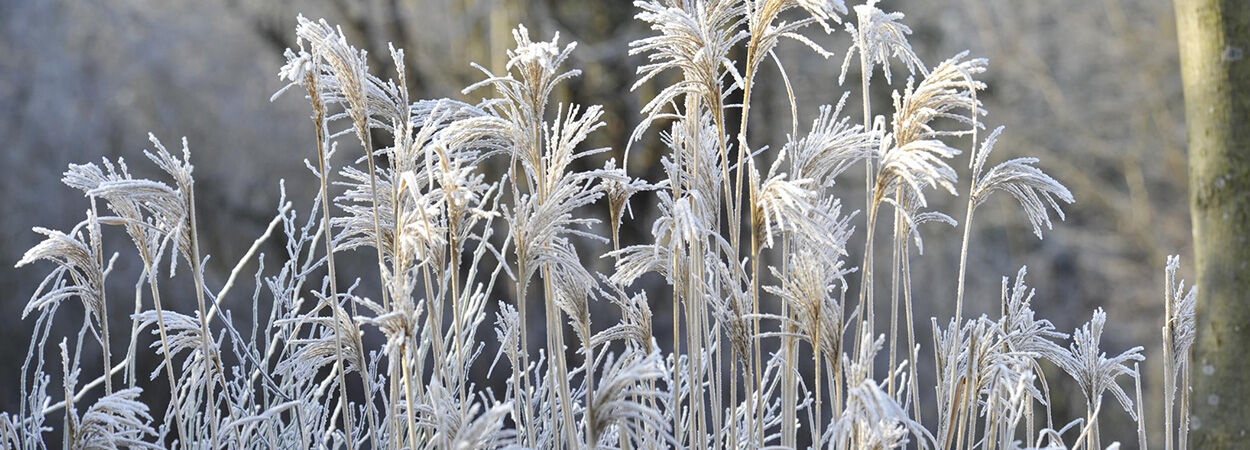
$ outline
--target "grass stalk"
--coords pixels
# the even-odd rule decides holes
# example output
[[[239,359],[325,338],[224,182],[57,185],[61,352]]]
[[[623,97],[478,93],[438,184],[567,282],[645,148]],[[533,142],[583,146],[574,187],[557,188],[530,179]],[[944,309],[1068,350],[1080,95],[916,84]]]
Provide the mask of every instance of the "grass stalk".
[[[313,118],[316,139],[319,176],[319,190],[322,221],[325,237],[327,275],[330,292],[331,310],[335,317],[336,322],[340,320],[337,302],[338,293],[335,260],[335,254],[329,207],[331,200],[328,194],[328,165],[326,159],[324,126],[326,113],[317,84],[317,76],[309,71],[304,79],[314,111]],[[348,396],[345,376],[346,366],[342,353],[343,342],[338,324],[333,327],[335,337],[337,374],[340,396],[345,403]],[[353,416],[348,410],[343,414],[345,430],[350,441],[354,431]]]

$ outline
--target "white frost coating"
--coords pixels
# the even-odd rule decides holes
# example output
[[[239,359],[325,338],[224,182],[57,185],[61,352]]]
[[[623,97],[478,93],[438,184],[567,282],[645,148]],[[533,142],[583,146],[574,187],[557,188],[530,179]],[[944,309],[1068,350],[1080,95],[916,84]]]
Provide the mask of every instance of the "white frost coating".
[[[99,323],[104,373],[78,389],[80,356],[69,357],[62,337],[60,390],[43,368],[43,341],[53,333],[52,304],[42,308],[27,360],[38,351],[38,366],[23,370],[21,397],[29,398],[18,417],[0,412],[0,443],[38,441],[61,407],[72,436],[66,446],[162,447],[170,442],[264,448],[263,442],[298,442],[300,447],[548,448],[553,447],[792,447],[810,430],[812,447],[877,448],[1013,445],[1016,436],[1053,449],[1078,433],[1090,448],[1099,448],[1097,405],[1113,396],[1145,435],[1140,346],[1118,353],[1102,341],[1107,317],[1102,308],[1069,336],[1035,314],[1021,268],[1013,285],[1003,277],[1001,314],[955,319],[944,329],[932,318],[933,345],[915,341],[905,243],[923,221],[955,222],[941,210],[923,211],[926,191],[968,186],[957,304],[961,304],[973,210],[992,192],[1004,191],[1019,203],[1038,237],[1073,195],[1025,155],[985,168],[1001,127],[976,146],[985,112],[977,97],[986,62],[962,52],[928,71],[911,50],[900,15],[875,9],[876,0],[857,7],[853,49],[862,58],[865,92],[877,65],[889,80],[889,61],[901,59],[913,77],[891,96],[893,111],[874,117],[866,94],[863,127],[833,107],[824,108],[807,136],[759,158],[747,144],[748,90],[757,64],[782,36],[816,47],[797,30],[847,13],[841,0],[638,0],[639,17],[654,34],[631,43],[627,54],[647,59],[636,71],[642,84],[663,71],[680,72],[681,82],[664,87],[641,109],[642,122],[673,122],[658,138],[669,151],[659,159],[668,178],[655,184],[629,176],[611,160],[600,170],[581,170],[577,160],[610,150],[582,148],[604,123],[602,107],[556,103],[561,83],[580,72],[563,66],[574,46],[532,39],[520,26],[502,73],[490,73],[460,94],[490,97],[475,105],[447,99],[410,102],[401,50],[390,48],[396,82],[368,73],[370,60],[334,26],[301,18],[279,79],[305,89],[314,109],[320,194],[301,225],[294,211],[279,211],[287,256],[277,270],[257,270],[252,305],[273,298],[268,320],[254,308],[251,323],[233,322],[225,308],[209,330],[212,312],[161,310],[158,270],[198,256],[189,155],[177,159],[160,146],[149,156],[174,179],[169,183],[131,178],[121,161],[69,166],[64,181],[92,200],[87,219],[68,232],[36,229],[49,238],[26,254],[56,263],[36,297],[52,303],[77,298],[86,305],[84,330]],[[843,216],[832,186],[837,173],[866,158],[870,218],[887,202],[895,214],[895,279],[901,281],[906,318],[899,322],[894,294],[889,336],[872,332],[872,218],[868,222],[860,304],[847,303],[849,215]],[[99,229],[122,226],[139,248],[156,310],[146,310],[138,295],[127,358],[113,370],[103,295],[108,272]],[[1195,293],[1176,278],[1180,257],[1168,257],[1164,330],[1168,432],[1188,425],[1189,386]],[[584,246],[608,243],[597,218],[577,212],[606,199],[616,228],[633,192],[657,191],[652,240],[608,253],[615,270],[603,274],[578,255]],[[174,404],[155,422],[133,388],[110,392],[120,370],[134,386],[138,333],[155,332]],[[495,282],[516,284],[516,306],[501,302],[494,332],[512,379],[498,397],[474,375],[475,359],[492,346],[481,334]],[[1053,423],[1048,398],[1057,374],[1040,371],[1041,362],[1062,368],[1087,401],[1087,415],[1056,430],[1032,426]],[[672,353],[664,353],[654,337],[650,304],[634,281],[649,271],[672,287]],[[333,255],[369,246],[378,259],[380,303],[353,293],[368,291],[373,271],[364,264],[351,288],[338,289]],[[546,294],[547,324],[568,319],[576,340],[566,339],[561,325],[527,334],[526,288]],[[329,166],[336,139],[355,132],[364,157],[337,169]],[[922,395],[914,362],[932,349],[936,389]],[[592,333],[590,301],[615,303],[622,312]],[[834,370],[799,373],[790,348],[807,348],[817,369],[828,359]],[[963,144],[972,146],[967,184],[949,161]],[[738,146],[729,142],[724,114],[741,111]],[[793,341],[767,356],[758,342],[779,336]],[[526,336],[545,332],[546,352],[531,353]],[[939,418],[972,418],[925,424],[921,395]],[[718,225],[749,218],[750,228],[722,235]],[[489,158],[509,161],[507,173],[481,171]],[[804,8],[812,16],[773,21],[786,8]],[[101,384],[106,392],[93,406],[78,400]],[[373,131],[394,137],[392,148],[372,145]],[[785,313],[759,309],[760,300],[787,305]],[[907,324],[905,355],[899,353],[898,324]],[[250,325],[252,338],[244,341],[236,327]],[[741,253],[743,233],[751,241],[752,253]],[[734,61],[744,41],[749,61]],[[824,392],[834,397],[825,422]],[[854,328],[856,343],[842,340]]]

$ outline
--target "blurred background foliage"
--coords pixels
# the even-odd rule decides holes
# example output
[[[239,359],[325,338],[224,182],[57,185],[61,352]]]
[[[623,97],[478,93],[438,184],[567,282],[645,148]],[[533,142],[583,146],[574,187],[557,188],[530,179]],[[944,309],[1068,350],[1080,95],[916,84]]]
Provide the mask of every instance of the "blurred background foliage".
[[[270,103],[270,95],[282,86],[276,75],[284,49],[293,46],[297,13],[339,24],[356,46],[369,50],[371,72],[394,78],[386,43],[405,49],[413,97],[452,97],[476,102],[459,91],[484,76],[470,62],[501,72],[516,23],[526,24],[535,38],[579,42],[570,64],[584,72],[556,95],[560,101],[605,105],[607,125],[590,144],[609,147],[619,161],[642,104],[656,91],[654,82],[630,93],[641,58],[628,56],[628,42],[649,31],[632,18],[635,8],[625,0],[201,0],[0,0],[0,240],[0,340],[0,380],[16,380],[33,324],[18,314],[46,267],[12,268],[25,250],[38,241],[33,226],[67,229],[82,218],[89,203],[58,181],[67,164],[124,156],[139,175],[156,176],[142,156],[149,131],[168,142],[186,135],[193,153],[204,244],[210,254],[208,284],[217,287],[272,217],[282,178],[298,210],[307,210],[317,185],[301,160],[312,156],[313,136],[306,99],[291,92]],[[1150,360],[1160,360],[1162,266],[1167,253],[1191,254],[1186,191],[1185,137],[1172,6],[1168,0],[1102,1],[886,0],[881,7],[905,12],[916,51],[929,66],[966,49],[991,61],[982,98],[988,108],[987,127],[1007,126],[994,158],[1038,156],[1042,167],[1070,188],[1078,201],[1044,241],[1038,241],[1014,207],[985,208],[978,221],[969,262],[968,299],[971,311],[997,314],[1001,279],[1027,264],[1039,314],[1066,331],[1086,321],[1097,304],[1112,317],[1105,343],[1114,351],[1145,344]],[[858,104],[856,84],[838,85],[839,64],[850,39],[842,32],[812,36],[836,54],[827,60],[792,42],[778,50],[799,96],[801,134],[821,104],[834,104],[847,90]],[[950,310],[953,303],[960,230],[931,226],[924,230],[926,250],[913,264],[919,318]],[[779,148],[793,127],[785,91],[774,65],[763,69],[752,110],[751,146]],[[654,129],[630,151],[630,174],[658,181],[661,149]],[[636,218],[621,229],[624,243],[649,240],[654,198],[636,196]],[[109,281],[120,294],[132,289],[141,267],[124,254]],[[1080,417],[1085,405],[1075,391],[1055,400],[1059,417]],[[852,209],[862,209],[861,182],[851,170],[843,196]],[[245,293],[224,301],[240,321],[250,319],[251,301]],[[907,81],[898,76],[891,87],[879,79],[872,94],[880,106]],[[651,295],[657,327],[669,324],[666,295]],[[112,321],[127,326],[130,301],[119,295]],[[962,218],[964,203],[939,197],[936,208]],[[1148,408],[1160,387],[1150,380],[1163,368],[1147,362]],[[15,410],[17,389],[0,389],[0,410]],[[171,291],[173,308],[189,309],[195,300]],[[603,271],[610,270],[592,249],[583,258]],[[75,323],[76,308],[66,308],[58,322]],[[280,255],[280,241],[271,240],[262,251]],[[358,259],[357,272],[370,273],[369,259]],[[113,235],[114,248],[124,248],[121,235]],[[928,320],[921,320],[919,334],[928,335]],[[602,167],[602,158],[582,163]]]

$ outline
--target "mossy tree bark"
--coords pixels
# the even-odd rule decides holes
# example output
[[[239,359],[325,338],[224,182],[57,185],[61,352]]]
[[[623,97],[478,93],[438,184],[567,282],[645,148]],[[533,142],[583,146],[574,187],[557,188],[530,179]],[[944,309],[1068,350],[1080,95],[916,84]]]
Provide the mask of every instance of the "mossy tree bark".
[[[1250,437],[1250,361],[1250,258],[1250,82],[1250,60],[1244,59],[1250,48],[1250,2],[1243,0],[1175,0],[1189,145],[1190,201],[1195,250],[1198,327],[1194,358],[1192,443],[1194,448],[1240,448]]]

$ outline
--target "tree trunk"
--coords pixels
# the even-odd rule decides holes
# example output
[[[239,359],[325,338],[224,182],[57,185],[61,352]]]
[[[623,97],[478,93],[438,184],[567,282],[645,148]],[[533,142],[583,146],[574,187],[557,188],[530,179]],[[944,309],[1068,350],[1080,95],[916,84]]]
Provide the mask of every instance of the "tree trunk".
[[[1250,437],[1250,339],[1250,273],[1247,269],[1250,258],[1250,148],[1250,64],[1243,53],[1250,49],[1250,2],[1243,0],[1175,0],[1189,147],[1190,197],[1198,293],[1192,429],[1194,448],[1234,448],[1242,446]]]

